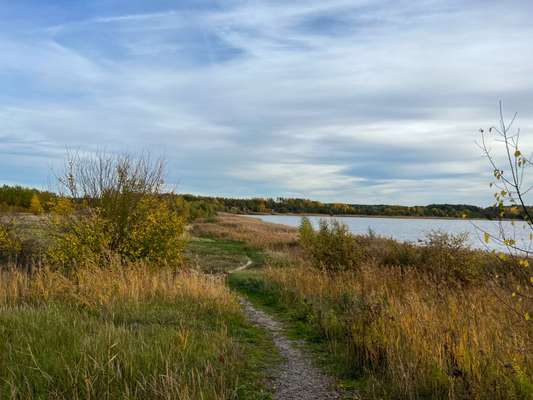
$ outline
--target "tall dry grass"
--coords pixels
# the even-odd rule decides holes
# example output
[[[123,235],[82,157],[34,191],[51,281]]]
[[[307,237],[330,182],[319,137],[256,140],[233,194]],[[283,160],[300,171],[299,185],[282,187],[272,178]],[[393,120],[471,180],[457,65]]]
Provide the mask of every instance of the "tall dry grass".
[[[199,274],[149,268],[142,264],[127,266],[111,266],[107,269],[89,268],[66,275],[45,269],[32,275],[15,270],[5,270],[0,273],[0,399],[35,399],[40,398],[67,399],[236,399],[243,359],[242,348],[228,331],[232,321],[241,321],[242,316],[236,299],[219,279]]]
[[[510,269],[514,265],[511,259],[503,262],[494,255],[466,248],[453,237],[434,233],[422,247],[370,235],[350,237],[336,241],[335,232],[324,232],[327,241],[319,235],[308,244],[312,251],[303,246],[287,246],[279,253],[270,252],[269,266],[261,272],[233,279],[236,286],[287,308],[292,316],[322,337],[328,345],[334,359],[346,374],[364,379],[370,398],[525,399],[533,398],[533,324],[523,316],[532,314],[530,299],[513,296],[511,288],[525,285]],[[242,216],[235,224],[236,232],[229,223],[220,228],[227,237],[237,239],[246,231],[260,232],[253,239],[257,247],[267,249],[286,236],[275,237],[276,231]],[[338,268],[330,263],[348,255],[354,259],[345,261],[346,268]],[[345,252],[343,246],[347,240],[355,251]]]
[[[215,221],[211,222],[207,221],[203,222],[199,221],[194,224],[192,229],[192,233],[198,236],[210,236],[223,239],[239,240],[258,248],[265,248],[271,250],[278,250],[293,247],[297,244],[298,233],[297,229],[279,224],[267,223],[255,218],[223,213],[219,213]]]
[[[95,308],[100,307],[111,306],[119,302],[127,302],[131,304],[145,304],[150,301],[181,302],[194,302],[196,308],[219,312],[228,311],[239,313],[239,307],[235,297],[226,288],[222,279],[218,277],[185,270],[176,271],[169,268],[153,268],[143,263],[131,264],[126,267],[118,263],[105,269],[96,266],[79,269],[67,275],[57,271],[44,268],[30,275],[17,269],[5,269],[0,272],[0,305],[9,305],[25,303],[38,304],[42,303],[47,304],[53,301]]]
[[[313,324],[328,341],[331,349],[347,370],[355,374],[364,372],[370,376],[370,390],[375,396],[389,395],[410,398],[421,398],[425,397],[458,399],[465,398],[529,398],[533,396],[533,327],[504,306],[498,298],[509,296],[505,290],[480,285],[466,290],[436,286],[415,271],[406,271],[393,267],[383,268],[368,263],[357,272],[326,273],[312,268],[269,268],[264,271],[267,291],[275,292],[282,302],[303,313],[306,320]]]

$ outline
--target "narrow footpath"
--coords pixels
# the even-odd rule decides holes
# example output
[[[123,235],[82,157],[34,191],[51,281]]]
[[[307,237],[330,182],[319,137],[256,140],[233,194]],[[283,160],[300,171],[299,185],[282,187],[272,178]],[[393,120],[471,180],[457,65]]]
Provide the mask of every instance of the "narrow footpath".
[[[319,400],[340,399],[344,397],[334,389],[334,380],[319,369],[314,366],[309,355],[306,354],[296,341],[287,338],[283,332],[283,326],[268,314],[256,308],[245,298],[241,297],[240,301],[244,308],[246,315],[252,323],[269,331],[272,335],[274,343],[284,360],[278,371],[274,371],[275,379],[273,384],[274,398],[278,400]],[[243,270],[252,264],[248,262],[245,266],[238,267],[229,273],[234,273]]]

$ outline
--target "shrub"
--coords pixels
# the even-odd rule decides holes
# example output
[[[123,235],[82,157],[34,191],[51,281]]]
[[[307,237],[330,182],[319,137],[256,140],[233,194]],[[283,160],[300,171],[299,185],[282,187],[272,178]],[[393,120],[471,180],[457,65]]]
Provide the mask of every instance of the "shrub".
[[[165,201],[152,196],[144,198],[133,212],[132,224],[129,228],[129,234],[128,239],[124,241],[119,251],[122,257],[128,260],[144,259],[158,264],[173,263],[181,263],[181,257],[184,245],[182,236],[183,236],[185,225],[185,218],[173,209],[172,204],[170,200]]]
[[[10,262],[15,261],[22,249],[22,242],[18,235],[16,234],[14,225],[12,221],[4,222],[0,220],[0,261],[6,262]]]
[[[111,245],[113,228],[111,223],[102,216],[100,210],[90,209],[81,214],[56,215],[52,221],[52,243],[48,251],[49,262],[57,267],[68,269],[78,266],[89,265],[107,265],[113,257],[113,249]]]
[[[102,153],[86,158],[69,155],[66,172],[59,182],[68,190],[73,201],[63,198],[58,200],[53,212],[54,240],[49,252],[50,261],[55,265],[68,269],[87,264],[104,265],[113,259],[118,259],[123,263],[140,260],[150,261],[159,265],[168,263],[181,264],[181,254],[185,219],[180,214],[180,207],[173,196],[162,195],[163,179],[163,165],[161,161],[153,163],[146,157],[134,158],[130,156],[109,156]]]
[[[35,215],[39,215],[43,213],[43,208],[40,202],[39,197],[35,194],[33,194],[30,204],[29,211]]]
[[[349,270],[356,269],[360,262],[362,257],[362,253],[354,236],[349,233],[347,226],[335,220],[329,223],[325,220],[321,220],[319,224],[319,229],[315,232],[308,219],[304,218],[299,229],[299,241],[306,255],[310,257],[312,264],[316,267],[332,271]]]
[[[433,231],[429,233],[420,250],[421,258],[421,265],[429,273],[439,280],[454,281],[460,283],[470,283],[480,277],[483,264],[477,252],[471,250],[467,244],[468,237],[468,233],[454,234],[438,231]]]
[[[315,238],[316,238],[315,232],[309,218],[303,217],[299,226],[298,233],[298,240],[303,249],[307,251],[311,251],[313,247]]]

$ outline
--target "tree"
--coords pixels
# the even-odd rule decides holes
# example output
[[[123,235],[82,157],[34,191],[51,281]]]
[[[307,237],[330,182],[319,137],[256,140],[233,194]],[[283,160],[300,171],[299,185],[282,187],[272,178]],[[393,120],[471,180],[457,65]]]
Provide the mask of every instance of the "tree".
[[[301,220],[298,231],[298,240],[301,245],[305,250],[309,250],[313,245],[314,240],[315,236],[315,232],[311,223],[308,217],[303,217]]]
[[[39,215],[43,213],[43,208],[41,205],[41,203],[37,194],[33,194],[30,203],[29,211],[35,215]]]
[[[494,207],[498,210],[498,228],[496,233],[486,231],[482,231],[484,241],[488,244],[491,240],[506,249],[506,255],[500,253],[499,258],[503,260],[511,260],[505,265],[513,268],[513,274],[519,278],[519,284],[513,287],[511,297],[518,299],[518,304],[512,304],[506,299],[501,299],[529,322],[532,316],[533,300],[533,272],[530,265],[533,254],[533,215],[528,205],[529,197],[533,188],[533,177],[528,175],[529,168],[533,165],[533,160],[525,155],[520,146],[520,129],[514,129],[513,126],[517,119],[517,113],[508,122],[504,116],[502,102],[499,103],[499,126],[492,126],[488,130],[480,129],[481,137],[481,142],[480,146],[491,167],[494,180],[490,183],[490,187],[495,189],[494,197],[495,201]],[[512,214],[521,216],[524,221],[522,229],[529,231],[528,240],[519,240],[515,229],[510,233],[506,228],[503,220],[506,215],[506,207],[510,207]]]

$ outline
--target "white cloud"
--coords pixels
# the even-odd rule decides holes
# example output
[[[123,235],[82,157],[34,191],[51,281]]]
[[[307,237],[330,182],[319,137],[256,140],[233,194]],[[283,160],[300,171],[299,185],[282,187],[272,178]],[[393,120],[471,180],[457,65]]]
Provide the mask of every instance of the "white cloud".
[[[533,122],[527,115],[533,105],[533,83],[529,77],[533,60],[528,38],[533,37],[524,2],[507,8],[495,2],[423,1],[361,1],[335,0],[290,2],[232,1],[216,9],[116,14],[66,22],[52,27],[41,26],[39,37],[0,31],[0,77],[11,83],[0,95],[0,152],[0,168],[10,174],[5,155],[28,151],[57,160],[65,146],[137,151],[148,149],[163,153],[174,162],[171,179],[202,193],[235,194],[235,189],[263,196],[291,193],[306,197],[355,202],[486,202],[485,183],[487,170],[474,143],[477,129],[496,122],[498,100],[503,97],[509,107],[524,114],[520,122],[527,132]],[[32,159],[18,158],[30,166]]]

